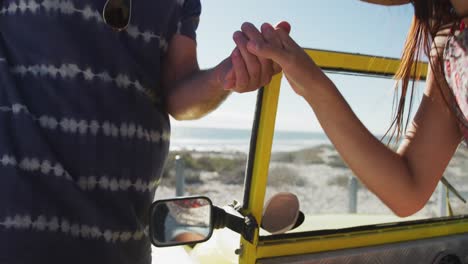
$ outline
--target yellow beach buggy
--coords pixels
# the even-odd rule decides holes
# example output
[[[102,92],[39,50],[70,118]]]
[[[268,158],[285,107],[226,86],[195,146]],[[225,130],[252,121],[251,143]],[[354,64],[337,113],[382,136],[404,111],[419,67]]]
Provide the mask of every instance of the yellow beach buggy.
[[[268,203],[265,207],[265,197],[281,80],[282,76],[276,75],[269,86],[259,90],[245,178],[243,202],[229,207],[221,208],[214,206],[207,197],[188,197],[156,201],[151,208],[150,227],[150,236],[154,245],[158,247],[166,247],[198,244],[194,247],[183,249],[198,257],[193,263],[254,263],[269,264],[284,263],[396,263],[455,264],[468,263],[468,217],[464,214],[455,216],[451,213],[447,216],[421,219],[417,217],[402,219],[392,215],[384,216],[345,214],[338,216],[321,216],[301,213],[293,194],[279,199],[279,204]],[[378,77],[383,76],[394,76],[400,61],[396,59],[357,54],[305,49],[324,70],[329,71]],[[189,234],[179,240],[166,239],[178,220],[185,220],[185,230],[199,231],[196,235]],[[219,242],[211,243],[213,234],[218,235],[224,231],[223,226],[234,231],[224,234],[224,244]],[[423,80],[427,71],[428,63],[419,63],[418,68]],[[188,206],[189,217],[180,213]],[[166,261],[158,259],[158,263]]]

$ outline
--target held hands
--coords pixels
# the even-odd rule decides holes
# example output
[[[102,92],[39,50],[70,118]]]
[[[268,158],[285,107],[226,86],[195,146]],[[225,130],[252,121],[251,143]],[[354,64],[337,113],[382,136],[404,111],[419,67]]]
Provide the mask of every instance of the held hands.
[[[318,83],[329,82],[329,80],[321,70],[312,60],[307,54],[289,35],[289,31],[290,25],[286,22],[280,22],[274,29],[271,25],[266,23],[262,25],[262,38],[250,39],[247,45],[247,50],[252,54],[260,58],[269,59],[280,66],[295,92],[299,95],[304,96],[307,91],[306,87],[312,86]]]
[[[296,93],[304,97],[306,91],[305,87],[312,82],[329,80],[315,64],[305,52],[289,35],[291,27],[288,22],[279,22],[275,27],[265,22],[259,31],[255,26],[250,23],[244,23],[239,31],[235,32],[233,36],[236,46],[230,57],[230,64],[224,74],[224,89],[241,93],[255,90],[267,84],[271,81],[272,76],[278,73],[282,70]]]
[[[256,56],[247,49],[247,44],[251,41],[259,42],[264,41],[263,39],[266,32],[271,25],[264,24],[261,29],[261,33],[252,23],[244,23],[241,28],[241,30],[234,33],[233,38],[236,44],[236,46],[229,59],[225,63],[229,64],[222,77],[223,81],[223,88],[226,90],[230,90],[241,93],[255,90],[267,84],[271,81],[272,76],[280,72],[281,68],[278,64],[273,62],[270,58]],[[290,28],[289,24],[285,23],[282,25],[285,33],[288,34]]]

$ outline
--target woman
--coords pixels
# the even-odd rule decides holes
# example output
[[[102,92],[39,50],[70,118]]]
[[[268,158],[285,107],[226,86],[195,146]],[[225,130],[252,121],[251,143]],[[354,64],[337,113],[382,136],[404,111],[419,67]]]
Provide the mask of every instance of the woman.
[[[464,25],[467,21],[468,9],[468,1],[464,0],[365,0],[374,4],[391,5],[413,3],[415,15],[405,47],[400,68],[396,76],[401,82],[402,89],[395,119],[391,126],[393,133],[398,136],[405,130],[405,136],[397,151],[393,151],[373,136],[358,119],[333,83],[303,50],[303,49],[290,38],[283,26],[274,28],[267,24],[262,26],[263,39],[251,40],[248,44],[248,51],[260,57],[272,59],[281,66],[294,91],[305,99],[313,109],[322,127],[345,161],[362,182],[399,216],[408,216],[418,211],[427,203],[463,136],[468,141],[468,109],[467,105],[468,83],[468,75],[464,73],[468,68],[468,31]],[[413,121],[406,126],[404,119],[404,110],[407,91],[415,87],[410,82],[413,66],[420,56],[421,52],[425,52],[431,60],[423,98]]]

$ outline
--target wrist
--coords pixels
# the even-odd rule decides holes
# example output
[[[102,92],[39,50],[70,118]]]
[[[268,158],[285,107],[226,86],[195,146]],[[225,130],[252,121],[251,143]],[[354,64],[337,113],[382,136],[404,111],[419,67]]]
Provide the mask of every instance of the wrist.
[[[220,89],[224,91],[224,87],[227,80],[227,76],[231,69],[232,69],[232,65],[230,57],[228,57],[221,62],[213,68],[212,69],[212,85],[216,87],[218,89]]]
[[[301,95],[304,99],[308,100],[327,90],[333,89],[334,84],[322,70],[322,69],[314,64],[313,70],[308,73],[309,74],[304,74],[305,79],[306,80],[302,83],[311,84],[306,87],[303,87],[303,91]]]

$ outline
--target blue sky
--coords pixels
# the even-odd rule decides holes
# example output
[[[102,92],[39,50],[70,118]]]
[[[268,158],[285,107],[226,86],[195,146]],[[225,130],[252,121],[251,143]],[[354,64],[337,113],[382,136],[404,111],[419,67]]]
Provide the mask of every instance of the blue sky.
[[[238,0],[234,1],[202,0],[203,9],[198,34],[198,54],[200,66],[204,68],[211,68],[228,56],[234,47],[232,36],[245,20],[259,26],[264,22],[275,23],[282,20],[288,21],[292,26],[291,36],[303,47],[394,57],[400,56],[413,12],[411,5],[399,7],[382,7],[361,2],[357,0],[293,0],[289,1],[279,0]],[[391,115],[393,92],[393,81],[387,79],[354,77],[332,74],[330,76],[364,124],[374,133],[382,133],[388,126]],[[173,122],[173,126],[238,128],[250,128],[252,123],[256,92],[247,94],[232,94],[218,109],[202,119],[195,121]],[[294,94],[287,82],[283,81],[279,105],[276,130],[322,131],[312,111],[302,98]]]

